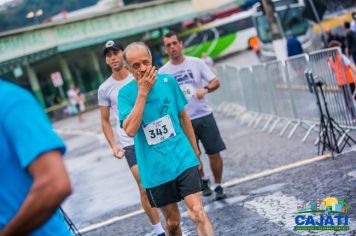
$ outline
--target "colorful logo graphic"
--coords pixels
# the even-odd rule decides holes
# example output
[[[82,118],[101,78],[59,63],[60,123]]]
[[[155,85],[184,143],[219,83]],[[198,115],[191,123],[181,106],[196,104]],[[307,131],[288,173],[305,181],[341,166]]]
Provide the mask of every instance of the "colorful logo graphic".
[[[296,209],[295,224],[294,230],[325,230],[344,231],[349,230],[349,219],[347,213],[351,206],[342,199],[338,199],[334,197],[328,197],[322,200],[318,199],[304,202],[303,204],[298,204]]]

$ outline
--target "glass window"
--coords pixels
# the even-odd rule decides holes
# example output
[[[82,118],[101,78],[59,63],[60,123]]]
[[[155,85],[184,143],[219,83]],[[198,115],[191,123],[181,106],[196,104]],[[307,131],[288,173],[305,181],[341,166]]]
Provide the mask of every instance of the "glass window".
[[[297,8],[286,8],[288,9],[282,11],[278,11],[278,15],[283,28],[283,30],[285,34],[290,31],[293,35],[297,36],[305,34],[308,29],[309,24],[307,20],[303,17],[303,10],[302,6]]]
[[[305,34],[308,29],[309,25],[308,21],[303,17],[303,7],[298,7],[296,8],[288,8],[284,10],[278,12],[279,20],[282,26],[284,35],[290,31],[293,35],[297,36]],[[267,17],[265,15],[261,15],[256,18],[256,26],[258,35],[260,39],[263,43],[267,43],[272,41],[272,36],[270,31],[270,27],[268,23]]]
[[[223,25],[217,27],[218,33],[219,31],[220,36],[229,35],[227,34],[235,33],[242,30],[253,27],[252,17],[249,17],[247,18],[246,18],[239,20]]]
[[[256,18],[256,25],[257,33],[259,38],[263,43],[267,43],[272,42],[272,37],[270,27],[266,16],[265,15],[261,15]]]

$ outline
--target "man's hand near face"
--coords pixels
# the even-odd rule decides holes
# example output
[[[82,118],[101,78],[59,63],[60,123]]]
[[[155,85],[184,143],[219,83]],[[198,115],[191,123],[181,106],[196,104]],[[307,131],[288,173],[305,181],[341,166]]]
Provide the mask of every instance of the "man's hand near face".
[[[149,66],[146,70],[137,81],[138,82],[139,92],[144,95],[147,95],[153,87],[156,81],[157,69],[154,67]]]

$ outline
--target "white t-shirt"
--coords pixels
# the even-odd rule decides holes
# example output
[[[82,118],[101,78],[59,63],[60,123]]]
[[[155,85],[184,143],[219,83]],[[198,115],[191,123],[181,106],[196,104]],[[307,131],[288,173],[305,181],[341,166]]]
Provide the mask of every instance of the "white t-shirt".
[[[352,21],[351,22],[350,27],[353,32],[356,32],[356,21],[354,20]]]
[[[212,58],[210,57],[206,57],[201,59],[205,62],[205,64],[209,66],[209,68],[213,68],[214,66],[214,62]]]
[[[110,107],[112,113],[113,112],[114,113],[117,123],[116,127],[118,136],[118,140],[119,144],[123,147],[134,145],[134,143],[133,138],[129,137],[124,130],[120,127],[119,123],[118,104],[118,96],[119,90],[135,78],[130,74],[123,80],[119,81],[114,79],[112,76],[108,78],[105,82],[101,84],[98,90],[98,100],[99,106],[105,106]]]
[[[78,95],[76,91],[72,89],[71,89],[67,91],[67,95],[70,103],[72,105],[77,105],[78,103]]]
[[[343,54],[342,55],[343,63],[347,66],[349,66],[351,64],[351,60],[350,62],[349,58],[347,58],[347,56]]]
[[[203,88],[212,80],[216,77],[209,67],[205,63],[204,61],[198,58],[187,56],[186,55],[184,60],[181,64],[177,65],[173,65],[170,61],[165,64],[158,72],[163,73],[169,74],[175,77],[181,89],[185,95],[188,100],[188,103],[186,107],[188,114],[192,120],[206,116],[211,114],[212,110],[208,105],[206,96],[202,99],[197,99],[195,94],[197,89]]]

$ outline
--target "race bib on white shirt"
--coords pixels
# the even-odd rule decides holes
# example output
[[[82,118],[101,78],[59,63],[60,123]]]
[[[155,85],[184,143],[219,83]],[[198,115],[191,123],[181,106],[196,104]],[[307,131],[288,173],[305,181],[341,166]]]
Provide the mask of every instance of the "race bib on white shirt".
[[[188,83],[186,84],[185,84],[180,85],[180,87],[183,93],[188,100],[193,96],[195,95],[195,89],[192,84]]]
[[[143,126],[144,133],[147,141],[149,145],[153,145],[158,144],[172,137],[176,136],[176,133],[172,124],[172,123],[171,119],[169,115],[167,115],[163,117]]]

